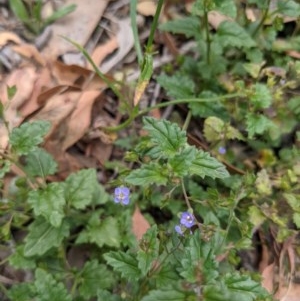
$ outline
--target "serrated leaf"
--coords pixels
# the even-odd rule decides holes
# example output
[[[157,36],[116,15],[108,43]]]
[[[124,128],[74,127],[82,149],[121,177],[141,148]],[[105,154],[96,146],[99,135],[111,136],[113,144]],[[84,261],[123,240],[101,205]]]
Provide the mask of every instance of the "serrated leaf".
[[[271,127],[273,126],[273,124],[271,120],[264,116],[259,114],[249,113],[246,116],[246,122],[248,134],[250,139],[256,134],[262,134],[266,131]]]
[[[256,46],[256,44],[249,34],[245,29],[235,22],[227,21],[223,21],[219,26],[217,30],[217,33],[214,39],[214,42],[219,43],[224,47],[250,48]]]
[[[264,169],[263,169],[257,173],[257,177],[255,182],[255,186],[260,196],[267,196],[271,195],[272,191],[272,183],[266,170]]]
[[[128,253],[122,252],[121,251],[117,252],[112,251],[110,252],[103,255],[103,256],[107,263],[112,266],[114,270],[120,273],[124,279],[128,279],[129,280],[134,281],[138,280],[141,276],[141,272],[138,267],[138,262],[136,257]]]
[[[37,294],[36,298],[34,299],[37,301],[72,301],[72,298],[67,291],[67,290],[63,283],[61,282],[56,281],[52,275],[43,270],[39,268],[38,268],[35,273],[35,277],[36,279],[34,283],[36,288]]]
[[[176,155],[172,158],[168,162],[171,167],[175,177],[182,177],[188,174],[189,172],[189,168],[195,158],[197,152],[196,148],[191,146],[187,146],[186,148],[181,151],[178,155]]]
[[[167,289],[163,290],[154,290],[150,291],[148,295],[142,298],[141,301],[183,301],[187,300],[185,294],[174,289]]]
[[[218,117],[212,116],[206,119],[204,123],[204,134],[206,139],[210,142],[221,141],[224,139],[237,139],[242,140],[244,139],[242,135],[238,130],[233,127],[228,123],[226,123]]]
[[[75,173],[71,174],[66,180],[65,196],[67,203],[72,205],[75,209],[83,209],[92,202],[94,191],[98,184],[97,177],[95,169],[85,169]]]
[[[79,288],[80,295],[87,299],[97,295],[97,289],[106,289],[110,287],[113,283],[113,278],[111,273],[103,264],[99,264],[97,260],[93,260],[85,263],[85,264],[80,274],[81,284]]]
[[[29,301],[34,300],[35,294],[36,296],[34,284],[32,283],[19,283],[21,284],[16,284],[14,285],[8,290],[7,295],[10,301]]]
[[[34,211],[35,215],[39,216],[42,215],[52,226],[56,227],[60,226],[64,217],[64,207],[65,203],[64,192],[64,183],[49,183],[45,188],[37,190],[33,190],[29,192],[28,197],[28,202],[32,207]]]
[[[189,238],[189,241],[184,253],[183,257],[181,259],[181,265],[180,274],[183,278],[192,283],[197,282],[199,276],[204,277],[207,281],[211,281],[218,276],[218,265],[215,259],[213,252],[212,245],[209,243],[204,244],[200,239],[198,230]]]
[[[250,100],[253,105],[258,109],[267,108],[271,105],[272,99],[272,95],[270,91],[266,85],[258,83],[256,83],[253,88],[253,94],[250,95]]]
[[[294,214],[293,212],[293,221],[298,229],[300,229],[300,214],[299,212],[295,212]]]
[[[13,151],[20,155],[25,155],[37,148],[37,146],[43,142],[43,137],[46,135],[50,128],[50,124],[48,121],[44,121],[38,120],[40,121],[36,121],[29,123],[30,122],[23,123],[19,128],[14,128],[10,134],[9,139]]]
[[[88,223],[88,224],[84,230],[82,230],[76,240],[76,243],[95,243],[97,246],[102,247],[105,245],[113,247],[119,247],[121,239],[117,221],[114,217],[108,217],[101,221],[99,216],[96,212],[95,214],[93,214]]]
[[[169,264],[165,265],[162,265],[161,269],[153,276],[156,282],[157,288],[164,287],[166,287],[174,282],[174,283],[178,281],[178,274],[175,270],[173,265]]]
[[[155,148],[168,158],[173,156],[177,154],[181,147],[185,146],[187,140],[186,136],[186,132],[180,129],[180,127],[176,124],[166,120],[158,120],[154,118],[148,117],[144,117],[143,120],[144,126],[143,128],[149,132],[150,139],[153,143]]]
[[[250,206],[248,210],[249,221],[256,227],[260,226],[266,219],[265,215],[255,206]]]
[[[288,193],[283,193],[284,197],[293,210],[296,211],[300,210],[300,201],[294,194]]]
[[[9,262],[14,268],[19,269],[27,270],[29,269],[33,269],[36,267],[36,263],[34,259],[24,257],[24,245],[19,245],[16,249],[14,253],[9,257]]]
[[[159,241],[157,237],[157,225],[155,225],[148,229],[147,231],[143,236],[139,244],[139,249],[137,253],[138,265],[139,268],[144,276],[148,273],[151,268],[154,261],[155,259],[156,261],[158,257],[159,245]]]
[[[159,84],[165,89],[167,94],[171,97],[176,98],[187,98],[194,97],[195,93],[195,84],[193,80],[187,75],[181,74],[176,74],[172,76],[169,76],[165,74],[160,74],[156,79]]]
[[[162,169],[161,165],[155,162],[152,162],[146,165],[143,165],[138,169],[131,172],[130,173],[126,178],[125,176],[125,181],[130,184],[139,186],[140,185],[145,186],[150,185],[155,183],[157,185],[164,185],[166,184],[168,180],[168,176]]]
[[[215,10],[234,19],[236,18],[237,13],[237,9],[236,4],[234,0],[215,0],[213,1],[216,6],[216,9],[213,10]]]
[[[300,11],[300,4],[299,4],[292,0],[280,0],[278,1],[277,2],[277,6],[278,12],[284,15],[292,17],[299,17]]]
[[[41,255],[45,254],[47,251],[54,247],[59,247],[63,239],[69,235],[69,224],[64,221],[60,227],[54,227],[43,218],[39,216],[29,227],[29,233],[25,239],[24,255],[30,257],[30,256]]]
[[[163,31],[167,31],[176,34],[183,34],[187,37],[195,37],[199,35],[200,31],[200,19],[194,16],[189,16],[187,17],[186,17],[170,21],[164,23],[159,26],[159,29]]]
[[[97,294],[97,301],[104,301],[102,300],[109,301],[122,301],[125,300],[121,298],[121,296],[116,295],[109,292],[110,291],[98,289]]]
[[[216,159],[210,156],[210,154],[201,150],[198,150],[196,157],[192,163],[192,164],[189,169],[191,175],[197,175],[203,178],[206,176],[213,178],[213,179],[218,178],[225,178],[229,176],[229,174],[225,166]]]
[[[45,178],[46,176],[55,174],[57,170],[57,164],[54,160],[52,156],[43,149],[39,148],[37,148],[28,154],[26,158],[26,164],[24,168],[27,174],[33,177],[35,177],[39,176]]]

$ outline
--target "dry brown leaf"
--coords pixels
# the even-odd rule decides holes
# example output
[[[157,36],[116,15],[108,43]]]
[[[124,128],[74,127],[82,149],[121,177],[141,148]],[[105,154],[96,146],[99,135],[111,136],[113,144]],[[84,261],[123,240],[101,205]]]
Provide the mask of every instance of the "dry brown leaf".
[[[12,46],[12,49],[17,53],[29,59],[33,59],[42,66],[44,66],[46,65],[46,61],[44,58],[36,48],[36,47],[30,44],[22,44],[20,45],[16,45]]]
[[[4,115],[10,129],[11,129],[17,126],[23,121],[24,117],[19,114],[19,109],[30,96],[33,90],[34,84],[38,76],[34,67],[29,66],[14,70],[0,86],[0,98],[2,103],[5,106]],[[8,138],[8,134],[6,129],[3,123],[0,127],[0,148],[4,150],[7,146]],[[17,90],[13,98],[9,101],[7,94],[7,87],[11,87],[15,85]]]
[[[131,22],[129,18],[125,18],[127,19],[119,20],[114,20],[118,25],[119,30],[118,31],[116,36],[118,43],[119,48],[118,49],[110,58],[102,63],[100,67],[101,72],[106,73],[107,73],[123,59],[129,52],[132,48],[134,44],[134,39],[131,27]]]
[[[30,98],[21,106],[19,111],[21,116],[26,117],[34,112],[39,108],[40,108],[42,103],[38,103],[38,98],[41,93],[45,87],[47,87],[51,81],[51,77],[48,68],[42,68],[42,69],[38,71],[38,75],[33,87],[33,90]]]
[[[147,1],[144,0],[140,1],[139,1],[137,5],[137,12],[142,15],[145,16],[153,16],[155,15],[157,6],[155,2],[153,1],[145,0]]]
[[[134,213],[132,217],[132,229],[133,233],[137,239],[139,241],[150,227],[150,225],[149,223],[142,214],[138,206],[136,206]]]
[[[224,15],[217,11],[210,11],[208,15],[208,21],[211,26],[216,30],[223,21],[233,21],[233,19],[225,15]]]
[[[94,50],[92,55],[91,56],[92,59],[94,63],[98,66],[99,66],[106,57],[118,48],[118,42],[116,37],[114,36],[109,40],[105,43],[105,44],[97,46]],[[89,64],[89,68],[92,69],[94,68]]]
[[[108,144],[104,143],[99,139],[98,139],[95,141],[90,142],[88,146],[87,147],[86,154],[87,156],[91,156],[96,159],[102,165],[104,165],[105,162],[108,161],[111,156],[112,151],[113,147],[113,144]]]
[[[91,122],[91,113],[93,104],[96,99],[103,91],[84,91],[79,99],[75,109],[72,113],[68,122],[67,127],[65,138],[62,143],[62,150],[64,151],[78,141],[85,133],[89,127]]]
[[[262,273],[262,287],[264,287],[269,293],[273,293],[274,289],[274,284],[273,286],[274,281],[275,267],[275,263],[273,263],[265,267],[265,268]]]
[[[49,42],[42,52],[46,57],[55,58],[68,52],[75,51],[79,52],[73,45],[62,38],[64,36],[74,41],[83,46],[84,46],[99,23],[99,22],[108,3],[108,0],[88,0],[84,1],[80,0],[66,0],[64,5],[76,4],[77,6],[75,11],[49,26],[52,30],[52,36]]]
[[[8,43],[11,42],[13,42],[17,44],[21,44],[22,42],[22,40],[15,34],[11,32],[5,31],[4,32],[0,32],[0,47],[4,46]]]

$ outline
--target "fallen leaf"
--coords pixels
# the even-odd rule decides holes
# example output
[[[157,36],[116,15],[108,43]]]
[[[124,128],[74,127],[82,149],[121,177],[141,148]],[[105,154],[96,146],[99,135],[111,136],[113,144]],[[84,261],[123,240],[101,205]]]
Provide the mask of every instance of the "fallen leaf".
[[[62,150],[64,151],[71,146],[77,142],[85,133],[89,127],[91,123],[91,115],[92,107],[96,99],[102,92],[101,90],[97,91],[84,91],[79,99],[75,109],[72,113],[68,121],[66,134],[64,139],[62,143]]]
[[[131,22],[129,18],[125,18],[127,19],[120,20],[116,20],[119,29],[116,36],[118,43],[119,48],[118,49],[108,60],[106,60],[101,64],[100,69],[104,74],[107,73],[123,59],[129,52],[132,48],[134,44],[134,39],[131,27]]]
[[[150,225],[149,223],[142,214],[138,206],[136,206],[134,213],[132,217],[132,229],[133,233],[137,239],[139,241],[150,227]]]
[[[44,58],[36,48],[35,46],[28,44],[22,44],[20,45],[16,45],[12,46],[12,49],[17,53],[24,57],[28,58],[29,59],[33,59],[42,66],[44,66],[46,65],[46,61]]]
[[[21,44],[22,42],[22,40],[15,34],[11,32],[5,31],[1,32],[0,33],[0,47],[4,46],[10,42],[13,42],[17,44]]]
[[[153,16],[155,15],[157,6],[155,2],[153,1],[139,1],[137,4],[137,12],[142,15],[145,16]]]
[[[79,52],[73,45],[62,38],[64,36],[74,41],[83,46],[86,44],[96,27],[97,27],[105,9],[108,3],[108,0],[88,0],[84,1],[80,0],[68,0],[63,3],[66,5],[75,4],[77,8],[73,12],[57,21],[49,26],[53,33],[47,45],[42,52],[46,57],[55,58],[68,52],[75,51]]]
[[[269,293],[273,293],[274,287],[273,282],[275,274],[275,263],[273,263],[265,267],[265,268],[262,273],[262,287],[264,287]]]

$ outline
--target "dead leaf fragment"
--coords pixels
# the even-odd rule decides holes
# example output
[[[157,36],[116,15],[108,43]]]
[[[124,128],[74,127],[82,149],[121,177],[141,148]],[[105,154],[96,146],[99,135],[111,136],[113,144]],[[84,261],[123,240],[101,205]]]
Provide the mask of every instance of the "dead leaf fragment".
[[[139,241],[150,227],[150,225],[149,223],[142,214],[138,206],[136,206],[134,213],[132,217],[132,229],[133,233],[137,239]]]
[[[11,32],[5,31],[4,32],[0,32],[0,47],[4,46],[10,42],[13,42],[17,44],[21,44],[22,42],[22,40],[15,34]]]

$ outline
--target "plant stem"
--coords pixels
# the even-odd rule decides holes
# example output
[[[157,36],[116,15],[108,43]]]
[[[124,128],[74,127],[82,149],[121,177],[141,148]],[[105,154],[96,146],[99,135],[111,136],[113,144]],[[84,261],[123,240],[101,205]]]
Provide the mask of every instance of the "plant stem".
[[[268,0],[267,5],[267,6],[266,10],[265,10],[263,15],[258,25],[255,29],[252,35],[254,37],[255,37],[263,25],[268,16],[269,8],[271,1],[272,0]]]
[[[212,102],[216,101],[223,100],[240,97],[245,97],[245,95],[240,93],[233,93],[235,94],[230,94],[216,97],[206,98],[192,98],[182,99],[172,100],[167,102],[161,103],[151,107],[145,109],[137,113],[131,114],[127,120],[126,120],[121,124],[117,126],[113,127],[102,127],[102,129],[109,132],[113,132],[118,131],[125,128],[128,125],[136,118],[146,114],[155,109],[165,107],[171,105],[173,105],[185,103],[199,103]]]
[[[153,22],[151,28],[148,40],[147,42],[146,51],[150,51],[150,53],[152,48],[154,37],[154,35],[157,28],[158,22],[162,7],[164,0],[159,0],[157,6],[156,12],[154,16]]]
[[[211,41],[209,31],[208,13],[207,6],[207,1],[205,1],[204,6],[204,23],[206,38],[206,61],[209,66],[211,63],[210,55],[211,47]]]
[[[182,128],[182,130],[185,130],[186,131],[188,127],[192,117],[192,113],[190,109],[185,120],[184,124]]]
[[[131,0],[130,3],[130,15],[132,30],[134,38],[134,46],[137,54],[138,62],[140,66],[142,65],[143,57],[140,41],[139,40],[137,23],[136,14],[137,16],[136,8],[137,4],[137,0]]]

